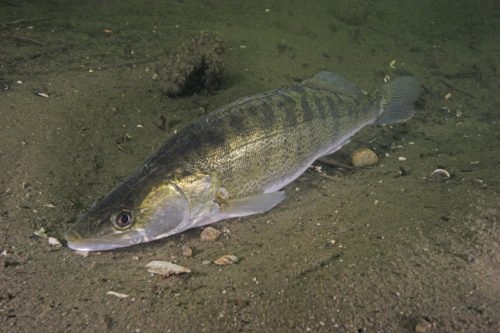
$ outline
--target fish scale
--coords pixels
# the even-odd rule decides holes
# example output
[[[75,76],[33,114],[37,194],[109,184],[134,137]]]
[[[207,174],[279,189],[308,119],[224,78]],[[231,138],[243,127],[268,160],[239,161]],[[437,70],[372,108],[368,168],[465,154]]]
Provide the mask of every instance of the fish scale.
[[[252,194],[263,191],[272,186],[274,182],[279,182],[293,174],[299,169],[303,169],[320,150],[325,150],[339,137],[346,133],[342,129],[348,130],[361,119],[354,117],[353,107],[358,107],[354,100],[324,91],[300,87],[303,89],[293,89],[282,91],[278,94],[262,98],[258,96],[253,100],[241,105],[238,111],[252,117],[251,110],[260,109],[264,115],[273,113],[274,117],[268,117],[260,115],[254,118],[254,125],[251,131],[246,131],[241,128],[233,128],[232,132],[237,133],[233,139],[228,141],[228,149],[222,148],[226,154],[227,159],[220,159],[220,154],[215,158],[202,159],[196,167],[201,169],[213,160],[217,161],[216,171],[224,187],[232,194],[236,196]],[[349,107],[338,110],[337,105],[343,105]],[[251,101],[255,101],[261,105],[253,106]],[[266,122],[267,117],[276,120]],[[241,150],[247,151],[242,155]]]
[[[226,134],[221,142],[209,140],[203,147],[191,145],[192,140],[185,140],[188,145],[182,148],[185,152],[192,149],[196,156],[191,156],[194,168],[209,173],[215,173],[232,196],[236,197],[265,191],[272,183],[290,175],[295,169],[304,167],[320,147],[328,147],[337,137],[344,135],[342,128],[349,129],[351,123],[360,122],[351,110],[359,104],[354,100],[338,94],[316,89],[300,87],[299,88],[283,89],[274,94],[257,95],[251,99],[246,99],[241,103],[235,103],[231,109],[225,108],[211,116],[209,122],[220,127]],[[212,133],[204,133],[204,127],[200,126],[199,137],[209,137]],[[348,106],[342,110],[337,109],[339,104]],[[246,122],[239,120],[246,118]],[[203,125],[202,118],[199,124]]]

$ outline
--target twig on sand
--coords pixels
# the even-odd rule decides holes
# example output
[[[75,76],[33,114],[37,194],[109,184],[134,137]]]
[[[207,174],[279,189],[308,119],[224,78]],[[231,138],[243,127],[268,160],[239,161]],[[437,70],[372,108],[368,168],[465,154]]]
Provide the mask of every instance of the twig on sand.
[[[37,18],[19,19],[7,22],[1,23],[0,24],[2,26],[17,25],[21,24],[30,23],[41,21],[45,21],[51,19],[48,17],[44,17],[46,18]]]
[[[317,161],[328,166],[340,168],[343,168],[347,170],[353,170],[354,168],[354,167],[341,163],[329,158],[322,157],[317,160]]]
[[[38,45],[43,45],[43,43],[37,40],[31,38],[18,36],[14,35],[4,34],[0,34],[0,38],[16,40],[17,41],[26,42]]]

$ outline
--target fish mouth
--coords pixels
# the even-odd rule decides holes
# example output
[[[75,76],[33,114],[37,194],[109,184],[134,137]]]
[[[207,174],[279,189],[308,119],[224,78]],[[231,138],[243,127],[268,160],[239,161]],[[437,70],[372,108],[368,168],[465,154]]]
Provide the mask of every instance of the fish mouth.
[[[80,233],[75,230],[69,229],[65,234],[65,238],[67,242],[67,245],[70,249],[78,251],[103,251],[130,246],[136,244],[141,243],[142,236],[137,233],[136,237],[131,237],[128,234],[127,237],[109,237],[89,238],[82,237]]]

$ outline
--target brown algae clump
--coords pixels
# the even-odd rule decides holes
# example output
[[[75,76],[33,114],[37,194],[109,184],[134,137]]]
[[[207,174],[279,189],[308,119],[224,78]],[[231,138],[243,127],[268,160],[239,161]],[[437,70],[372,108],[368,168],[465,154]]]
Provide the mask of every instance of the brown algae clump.
[[[205,90],[212,91],[219,87],[222,80],[223,64],[224,44],[222,38],[218,33],[204,31],[195,37],[185,42],[170,54],[166,61],[158,63],[158,72],[160,85],[164,93],[171,97],[190,95],[201,90]]]

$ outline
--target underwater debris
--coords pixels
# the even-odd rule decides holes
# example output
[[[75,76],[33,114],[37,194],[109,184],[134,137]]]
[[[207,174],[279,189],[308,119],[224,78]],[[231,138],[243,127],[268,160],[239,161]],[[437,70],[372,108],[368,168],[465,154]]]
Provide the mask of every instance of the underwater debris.
[[[240,260],[240,258],[234,255],[230,254],[226,254],[214,260],[214,264],[221,266],[225,265],[229,265],[238,263]]]
[[[112,292],[111,290],[106,292],[106,295],[114,296],[118,298],[127,298],[130,296],[127,294],[121,293],[113,291]]]
[[[160,62],[157,66],[160,86],[165,94],[171,97],[190,95],[194,93],[205,89],[211,91],[219,87],[222,80],[224,45],[222,38],[218,33],[206,31],[202,31],[199,35],[184,43],[168,56],[165,62]]]
[[[188,268],[165,261],[152,261],[146,265],[147,270],[149,273],[162,275],[167,277],[172,275],[176,275],[185,273],[189,273],[192,271]]]
[[[46,229],[45,230],[42,226],[39,230],[33,232],[34,235],[38,237],[47,239],[48,237]]]
[[[451,178],[451,175],[446,169],[442,168],[437,168],[432,172],[430,176],[431,178],[440,179],[447,179]]]

